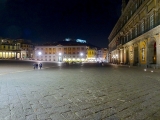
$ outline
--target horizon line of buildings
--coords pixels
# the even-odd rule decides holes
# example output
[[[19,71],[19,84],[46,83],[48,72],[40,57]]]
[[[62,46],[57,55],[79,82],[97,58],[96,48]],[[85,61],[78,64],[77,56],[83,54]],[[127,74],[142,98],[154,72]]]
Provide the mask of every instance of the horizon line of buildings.
[[[30,60],[46,61],[55,62],[69,62],[76,61],[74,62],[91,61],[107,61],[107,48],[100,48],[96,46],[92,45],[88,43],[87,44],[85,40],[78,39],[75,41],[67,39],[65,41],[61,41],[39,45],[33,45],[33,43],[32,42],[28,40],[20,39],[15,40],[9,39],[0,38],[0,59],[11,59]]]

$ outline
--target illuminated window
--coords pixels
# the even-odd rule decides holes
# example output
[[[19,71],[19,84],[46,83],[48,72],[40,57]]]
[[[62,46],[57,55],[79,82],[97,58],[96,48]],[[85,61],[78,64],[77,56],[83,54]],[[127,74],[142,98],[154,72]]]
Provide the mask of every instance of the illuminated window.
[[[130,33],[130,37],[132,40],[132,29]]]
[[[124,44],[125,42],[125,35],[124,37]]]
[[[144,30],[144,20],[141,24],[141,31],[143,34]]]
[[[135,6],[136,10],[138,6],[136,2]]]
[[[153,28],[154,24],[154,17],[153,13],[150,17],[150,28]]]
[[[135,28],[135,36],[137,36],[137,25]]]

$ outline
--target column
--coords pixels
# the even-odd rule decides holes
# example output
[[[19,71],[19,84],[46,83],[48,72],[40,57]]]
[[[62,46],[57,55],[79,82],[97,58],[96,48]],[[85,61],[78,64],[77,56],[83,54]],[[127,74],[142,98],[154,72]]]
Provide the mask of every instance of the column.
[[[138,51],[137,50],[138,54],[138,56],[137,54],[138,60],[138,67],[140,64],[140,42],[137,43]]]
[[[149,64],[149,53],[150,55],[149,51],[150,52],[148,49],[148,39],[144,40],[146,41],[146,45],[145,48],[146,52],[145,55],[146,53],[145,58],[146,66],[150,65]]]
[[[159,34],[156,39],[156,53],[157,61],[156,62],[159,67],[160,67],[160,34]]]
[[[123,49],[121,47],[120,52],[120,62],[122,65],[123,61]]]
[[[123,56],[124,64],[126,64],[126,48],[124,48],[123,52]]]

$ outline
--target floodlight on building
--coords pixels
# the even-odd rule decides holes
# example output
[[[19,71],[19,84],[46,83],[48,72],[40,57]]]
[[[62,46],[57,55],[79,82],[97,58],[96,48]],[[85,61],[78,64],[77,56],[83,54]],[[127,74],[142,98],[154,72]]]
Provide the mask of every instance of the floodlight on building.
[[[61,54],[63,53],[59,53],[59,56],[63,55]]]
[[[80,56],[83,56],[83,53],[80,53]]]
[[[38,52],[38,55],[42,55],[42,52]]]

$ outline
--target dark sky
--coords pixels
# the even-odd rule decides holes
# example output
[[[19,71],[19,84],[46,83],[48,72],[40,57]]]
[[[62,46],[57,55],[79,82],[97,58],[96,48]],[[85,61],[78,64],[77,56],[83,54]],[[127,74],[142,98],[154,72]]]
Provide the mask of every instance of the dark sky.
[[[107,47],[108,41],[108,37],[111,31],[118,19],[121,13],[121,0],[0,0],[0,37],[5,38],[10,38],[15,39],[19,38],[28,39],[35,43],[40,43],[64,40],[66,38],[78,39],[83,39],[92,44],[101,47]]]

